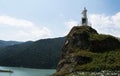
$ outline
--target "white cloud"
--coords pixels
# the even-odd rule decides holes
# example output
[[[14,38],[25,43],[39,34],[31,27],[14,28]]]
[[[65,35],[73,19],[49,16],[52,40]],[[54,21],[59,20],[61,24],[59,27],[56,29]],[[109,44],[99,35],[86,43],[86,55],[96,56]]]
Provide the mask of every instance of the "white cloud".
[[[119,26],[120,28],[120,13],[119,11],[116,15],[112,16],[113,23],[117,26]]]
[[[89,16],[89,20],[92,25],[93,28],[98,29],[96,30],[100,33],[110,34],[115,36],[120,37],[120,12],[116,13],[115,15],[109,16],[102,14],[92,14]]]
[[[74,26],[77,26],[78,24],[78,22],[74,20],[68,20],[70,21],[66,21],[64,24],[70,29]]]
[[[100,33],[106,34],[110,34],[117,37],[120,37],[120,12],[119,12],[114,15],[110,16],[108,16],[104,14],[90,14],[88,19],[89,23],[90,25],[91,23],[90,27],[91,26],[95,29]],[[65,22],[65,24],[67,27],[68,28],[67,33],[69,32],[69,31],[72,27],[77,25],[78,23],[78,22],[74,20],[70,20],[70,21]]]
[[[66,25],[66,30],[63,35],[67,35],[72,27],[79,25],[78,24],[78,22],[74,20],[71,19],[65,22],[64,23],[65,27]]]
[[[0,37],[0,39],[7,40],[16,40],[20,41],[33,40],[41,39],[46,38],[51,36],[51,32],[48,28],[44,27],[40,27],[38,26],[34,23],[30,21],[22,19],[18,19],[13,17],[3,15],[1,16],[0,17],[0,34],[1,32]]]

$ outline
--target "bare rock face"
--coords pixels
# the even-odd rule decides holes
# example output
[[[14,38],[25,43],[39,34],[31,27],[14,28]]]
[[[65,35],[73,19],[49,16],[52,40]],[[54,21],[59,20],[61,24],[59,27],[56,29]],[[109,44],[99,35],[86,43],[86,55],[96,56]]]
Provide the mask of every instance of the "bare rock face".
[[[89,40],[90,34],[98,34],[97,31],[92,28],[88,26],[75,26],[77,27],[73,27],[69,34],[68,33],[66,41],[62,50],[62,58],[63,58],[68,54],[73,52],[75,51],[71,49],[73,48],[78,48],[82,50],[88,49],[90,45],[90,41]]]
[[[66,76],[64,75],[72,72],[79,71],[75,68],[80,68],[76,66],[81,66],[85,64],[92,63],[90,62],[94,61],[90,54],[93,52],[97,52],[97,53],[101,52],[105,52],[107,50],[115,49],[119,47],[120,46],[120,42],[115,38],[111,36],[107,35],[101,35],[97,33],[97,31],[89,26],[76,26],[72,28],[70,32],[67,36],[66,41],[62,50],[61,60],[59,61],[56,74],[53,76]],[[113,43],[110,43],[111,42]],[[110,46],[111,45],[113,46]]]

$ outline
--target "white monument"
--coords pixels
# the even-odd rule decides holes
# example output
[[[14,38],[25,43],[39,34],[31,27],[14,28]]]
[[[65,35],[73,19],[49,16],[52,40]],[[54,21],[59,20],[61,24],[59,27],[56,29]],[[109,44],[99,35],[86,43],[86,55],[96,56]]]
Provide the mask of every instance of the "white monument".
[[[88,23],[87,14],[87,9],[85,7],[84,10],[82,12],[82,25],[86,25],[87,27]]]

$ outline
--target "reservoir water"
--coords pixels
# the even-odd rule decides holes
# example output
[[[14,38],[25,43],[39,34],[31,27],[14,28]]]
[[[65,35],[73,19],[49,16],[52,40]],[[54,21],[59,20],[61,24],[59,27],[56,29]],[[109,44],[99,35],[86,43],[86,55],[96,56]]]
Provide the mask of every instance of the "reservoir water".
[[[55,74],[55,69],[36,69],[26,68],[12,67],[1,67],[0,65],[0,70],[10,70],[14,72],[12,73],[4,72],[0,72],[0,76],[49,76],[53,74],[54,72]]]

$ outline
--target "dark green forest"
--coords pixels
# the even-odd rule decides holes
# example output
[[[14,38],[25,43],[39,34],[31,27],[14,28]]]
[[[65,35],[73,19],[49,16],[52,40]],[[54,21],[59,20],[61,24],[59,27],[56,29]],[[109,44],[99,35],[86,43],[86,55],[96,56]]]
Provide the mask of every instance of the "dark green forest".
[[[63,46],[65,39],[65,37],[61,37],[61,38],[48,39],[44,39],[33,42],[31,41],[15,45],[5,46],[7,47],[1,47],[0,50],[0,66],[7,66],[22,67],[37,68],[47,69],[56,68],[58,61],[60,60],[61,50]]]

